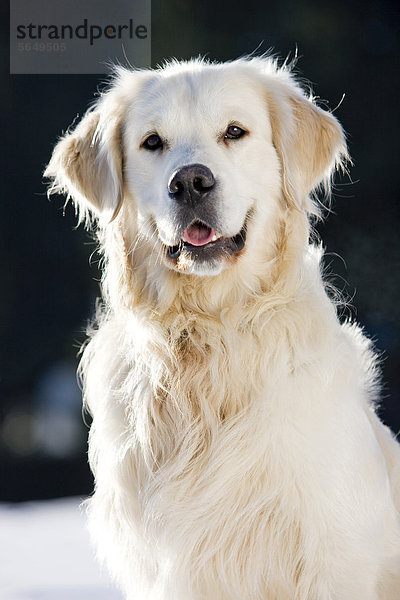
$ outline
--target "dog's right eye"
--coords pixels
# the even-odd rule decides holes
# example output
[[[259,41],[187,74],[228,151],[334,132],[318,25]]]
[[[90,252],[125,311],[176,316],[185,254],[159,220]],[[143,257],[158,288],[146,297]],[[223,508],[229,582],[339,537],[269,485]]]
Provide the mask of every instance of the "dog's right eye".
[[[156,134],[152,134],[145,139],[142,144],[142,147],[148,150],[153,151],[163,147],[163,143],[160,137]]]

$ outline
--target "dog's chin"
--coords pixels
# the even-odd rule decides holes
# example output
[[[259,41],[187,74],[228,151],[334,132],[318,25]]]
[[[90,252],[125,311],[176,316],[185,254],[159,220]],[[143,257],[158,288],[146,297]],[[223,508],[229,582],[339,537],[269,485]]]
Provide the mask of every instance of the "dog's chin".
[[[166,250],[163,255],[164,263],[167,267],[181,273],[192,274],[203,276],[215,276],[234,263],[245,250],[247,230],[247,219],[237,235],[230,237],[219,235],[210,227],[201,222],[195,222],[186,229],[180,241],[175,246],[165,246]]]

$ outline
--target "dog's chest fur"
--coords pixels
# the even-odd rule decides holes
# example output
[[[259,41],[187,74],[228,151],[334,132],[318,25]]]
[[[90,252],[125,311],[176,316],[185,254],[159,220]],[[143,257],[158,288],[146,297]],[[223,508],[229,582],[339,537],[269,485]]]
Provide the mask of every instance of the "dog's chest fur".
[[[262,397],[261,386],[265,381],[259,370],[264,361],[259,351],[260,364],[248,364],[246,357],[249,347],[247,336],[237,334],[233,352],[227,353],[227,346],[221,338],[219,352],[209,346],[194,346],[189,337],[179,342],[179,369],[167,384],[152,395],[147,414],[135,415],[136,420],[143,419],[142,427],[149,430],[144,447],[137,447],[135,462],[142,465],[139,492],[142,520],[148,523],[147,537],[157,540],[160,565],[167,560],[175,562],[175,568],[181,568],[190,581],[195,581],[206,597],[224,597],[219,574],[222,563],[231,591],[226,590],[227,599],[235,588],[245,592],[239,571],[254,573],[252,598],[265,595],[265,572],[269,570],[269,590],[275,590],[273,574],[284,569],[288,590],[279,587],[280,599],[288,595],[301,570],[300,549],[301,544],[299,491],[293,470],[289,478],[287,464],[291,457],[276,435],[286,423],[274,424],[281,419],[273,411],[274,395],[273,386],[269,398]],[[254,564],[254,556],[265,557],[258,565]],[[274,558],[270,565],[264,564],[267,555]],[[270,420],[275,421],[270,432],[267,424]],[[270,453],[275,453],[274,461],[269,461]],[[293,559],[287,562],[288,550]],[[265,549],[271,543],[271,552]],[[276,548],[281,548],[281,557]]]
[[[94,420],[91,440],[92,464],[96,473],[96,452],[102,455],[101,462],[110,461],[110,475],[114,480],[112,506],[124,503],[118,497],[119,489],[129,496],[129,502],[124,502],[126,523],[118,526],[127,544],[151,547],[152,570],[145,566],[146,573],[156,573],[161,585],[174,587],[171,578],[180,584],[170,597],[187,598],[188,588],[201,597],[226,599],[250,597],[277,600],[293,598],[303,574],[304,537],[300,524],[307,510],[302,493],[305,478],[313,476],[303,467],[310,464],[311,449],[306,438],[310,426],[307,403],[296,403],[297,388],[310,385],[308,380],[314,376],[316,387],[328,376],[318,356],[325,336],[309,340],[323,330],[316,309],[307,326],[299,330],[295,341],[288,331],[296,331],[296,317],[304,312],[304,299],[278,310],[261,312],[250,306],[247,319],[237,322],[234,309],[225,311],[221,320],[202,315],[182,317],[182,310],[169,316],[164,324],[164,345],[143,342],[148,324],[141,326],[137,319],[128,328],[126,323],[107,323],[105,336],[109,337],[111,327],[119,340],[114,346],[120,348],[119,356],[108,357],[97,368],[116,401],[106,401],[102,408],[91,404]],[[298,365],[296,345],[301,349],[302,362]],[[141,542],[128,541],[133,531]],[[101,345],[102,329],[94,341]],[[305,359],[304,347],[312,348]]]

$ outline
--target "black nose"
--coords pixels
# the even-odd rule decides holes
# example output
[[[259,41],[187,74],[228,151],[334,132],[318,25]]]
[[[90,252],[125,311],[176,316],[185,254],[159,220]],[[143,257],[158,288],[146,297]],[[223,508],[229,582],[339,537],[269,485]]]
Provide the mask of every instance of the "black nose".
[[[183,167],[173,173],[168,183],[168,192],[177,200],[190,203],[199,201],[215,186],[215,180],[213,175],[209,168],[201,164],[192,164]]]

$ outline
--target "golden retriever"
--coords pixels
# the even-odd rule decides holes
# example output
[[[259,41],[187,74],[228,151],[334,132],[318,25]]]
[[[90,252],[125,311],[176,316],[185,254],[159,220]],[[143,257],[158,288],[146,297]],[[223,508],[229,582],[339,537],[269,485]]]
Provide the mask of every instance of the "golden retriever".
[[[93,417],[89,443],[90,464],[95,476],[95,492],[89,503],[89,523],[96,545],[128,600],[398,600],[400,596],[400,446],[375,414],[379,370],[370,344],[356,325],[339,321],[321,273],[321,248],[310,243],[310,221],[320,213],[312,193],[323,184],[328,192],[332,173],[347,157],[345,138],[337,119],[307,96],[289,69],[263,56],[215,65],[204,61],[172,62],[157,70],[130,71],[119,67],[110,85],[77,126],[59,141],[44,175],[54,180],[50,191],[61,191],[74,199],[81,218],[95,228],[104,257],[103,302],[81,363],[86,403]]]

